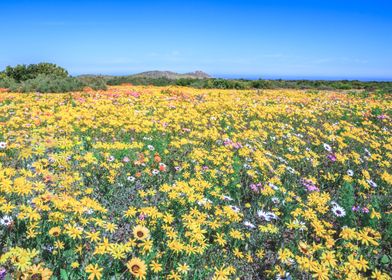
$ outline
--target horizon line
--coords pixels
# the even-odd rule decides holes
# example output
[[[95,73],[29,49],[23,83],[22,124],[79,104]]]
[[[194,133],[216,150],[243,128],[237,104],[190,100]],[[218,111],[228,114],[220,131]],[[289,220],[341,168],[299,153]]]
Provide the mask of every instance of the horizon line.
[[[71,73],[71,76],[81,76],[85,75],[100,76],[128,76],[135,75],[146,72],[157,71],[163,72],[168,71],[180,74],[185,74],[200,71],[204,72],[210,76],[210,78],[222,79],[235,80],[242,80],[240,79],[249,80],[300,80],[323,81],[346,81],[379,82],[392,82],[392,77],[385,77],[363,76],[344,76],[336,75],[338,76],[320,75],[286,75],[264,74],[239,74],[211,73],[211,74],[201,70],[190,71],[184,72],[178,72],[170,70],[148,70],[146,71],[135,72],[125,73],[85,73],[75,74]]]

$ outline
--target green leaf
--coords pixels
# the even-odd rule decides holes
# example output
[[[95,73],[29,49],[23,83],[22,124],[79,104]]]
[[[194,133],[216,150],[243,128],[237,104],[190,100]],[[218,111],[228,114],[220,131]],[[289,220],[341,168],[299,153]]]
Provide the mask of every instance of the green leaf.
[[[381,263],[386,264],[388,264],[390,261],[387,255],[383,255],[383,257],[381,259]]]
[[[66,280],[70,279],[68,278],[68,274],[67,274],[66,270],[62,269],[60,269],[60,275],[62,280]]]

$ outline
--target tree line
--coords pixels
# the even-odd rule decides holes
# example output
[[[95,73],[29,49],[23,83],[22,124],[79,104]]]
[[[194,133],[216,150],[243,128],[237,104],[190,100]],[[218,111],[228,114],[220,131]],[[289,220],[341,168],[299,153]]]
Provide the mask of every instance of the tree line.
[[[210,89],[214,88],[225,89],[290,89],[325,90],[361,90],[369,92],[376,92],[389,94],[392,93],[392,82],[383,82],[371,81],[367,82],[355,80],[338,80],[334,81],[322,80],[294,80],[272,79],[247,80],[243,79],[193,78],[170,79],[165,77],[155,78],[139,76],[106,76],[90,75],[75,77],[70,76],[67,70],[55,64],[54,63],[43,63],[26,65],[7,66],[0,74],[0,88],[6,89],[10,91],[21,92],[63,92],[78,91],[83,89],[89,87],[95,90],[105,90],[108,85],[119,85],[123,84],[165,86],[171,85]]]
[[[13,92],[62,92],[80,91],[87,87],[89,87],[95,90],[103,89],[107,88],[105,80],[98,77],[91,77],[82,79],[70,76],[67,70],[55,64],[43,62],[44,63],[25,65],[7,66],[0,74],[0,88],[6,89]]]

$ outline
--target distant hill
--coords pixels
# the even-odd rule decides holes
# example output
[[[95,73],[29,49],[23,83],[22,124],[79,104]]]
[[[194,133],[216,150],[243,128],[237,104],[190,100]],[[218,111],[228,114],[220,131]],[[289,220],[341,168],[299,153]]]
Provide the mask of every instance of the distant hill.
[[[172,80],[175,80],[183,78],[202,79],[207,79],[212,77],[206,73],[202,71],[198,71],[186,73],[183,74],[170,71],[161,71],[155,70],[157,71],[148,71],[130,75],[123,76],[123,77],[138,78],[149,78],[151,79],[164,78]],[[79,78],[90,78],[99,76],[100,77],[107,79],[114,77],[115,76],[105,75],[80,75]]]
[[[208,74],[202,71],[198,71],[182,74],[170,71],[146,71],[148,72],[144,72],[132,75],[130,76],[136,77],[157,78],[165,78],[174,80],[182,78],[186,78],[203,79],[211,78]]]

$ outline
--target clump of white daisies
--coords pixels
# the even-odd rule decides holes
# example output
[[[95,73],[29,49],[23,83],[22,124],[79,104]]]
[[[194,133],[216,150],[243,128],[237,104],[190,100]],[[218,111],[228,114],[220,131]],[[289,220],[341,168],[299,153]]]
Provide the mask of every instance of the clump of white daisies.
[[[331,204],[332,204],[332,208],[331,210],[335,216],[340,217],[344,217],[346,214],[346,212],[344,208],[339,205],[339,204],[334,201],[332,201]]]
[[[275,213],[271,212],[266,212],[262,210],[258,210],[257,213],[258,217],[268,222],[272,220],[274,220],[278,219],[277,215]]]
[[[243,224],[247,227],[252,229],[256,228],[256,226],[250,222],[248,221],[244,221],[244,223]]]
[[[278,218],[278,216],[272,212],[267,212],[262,210],[258,210],[257,212],[257,216],[261,219],[265,221],[269,222],[273,220],[277,220]],[[244,221],[244,225],[249,228],[253,229],[257,227],[249,221]]]

